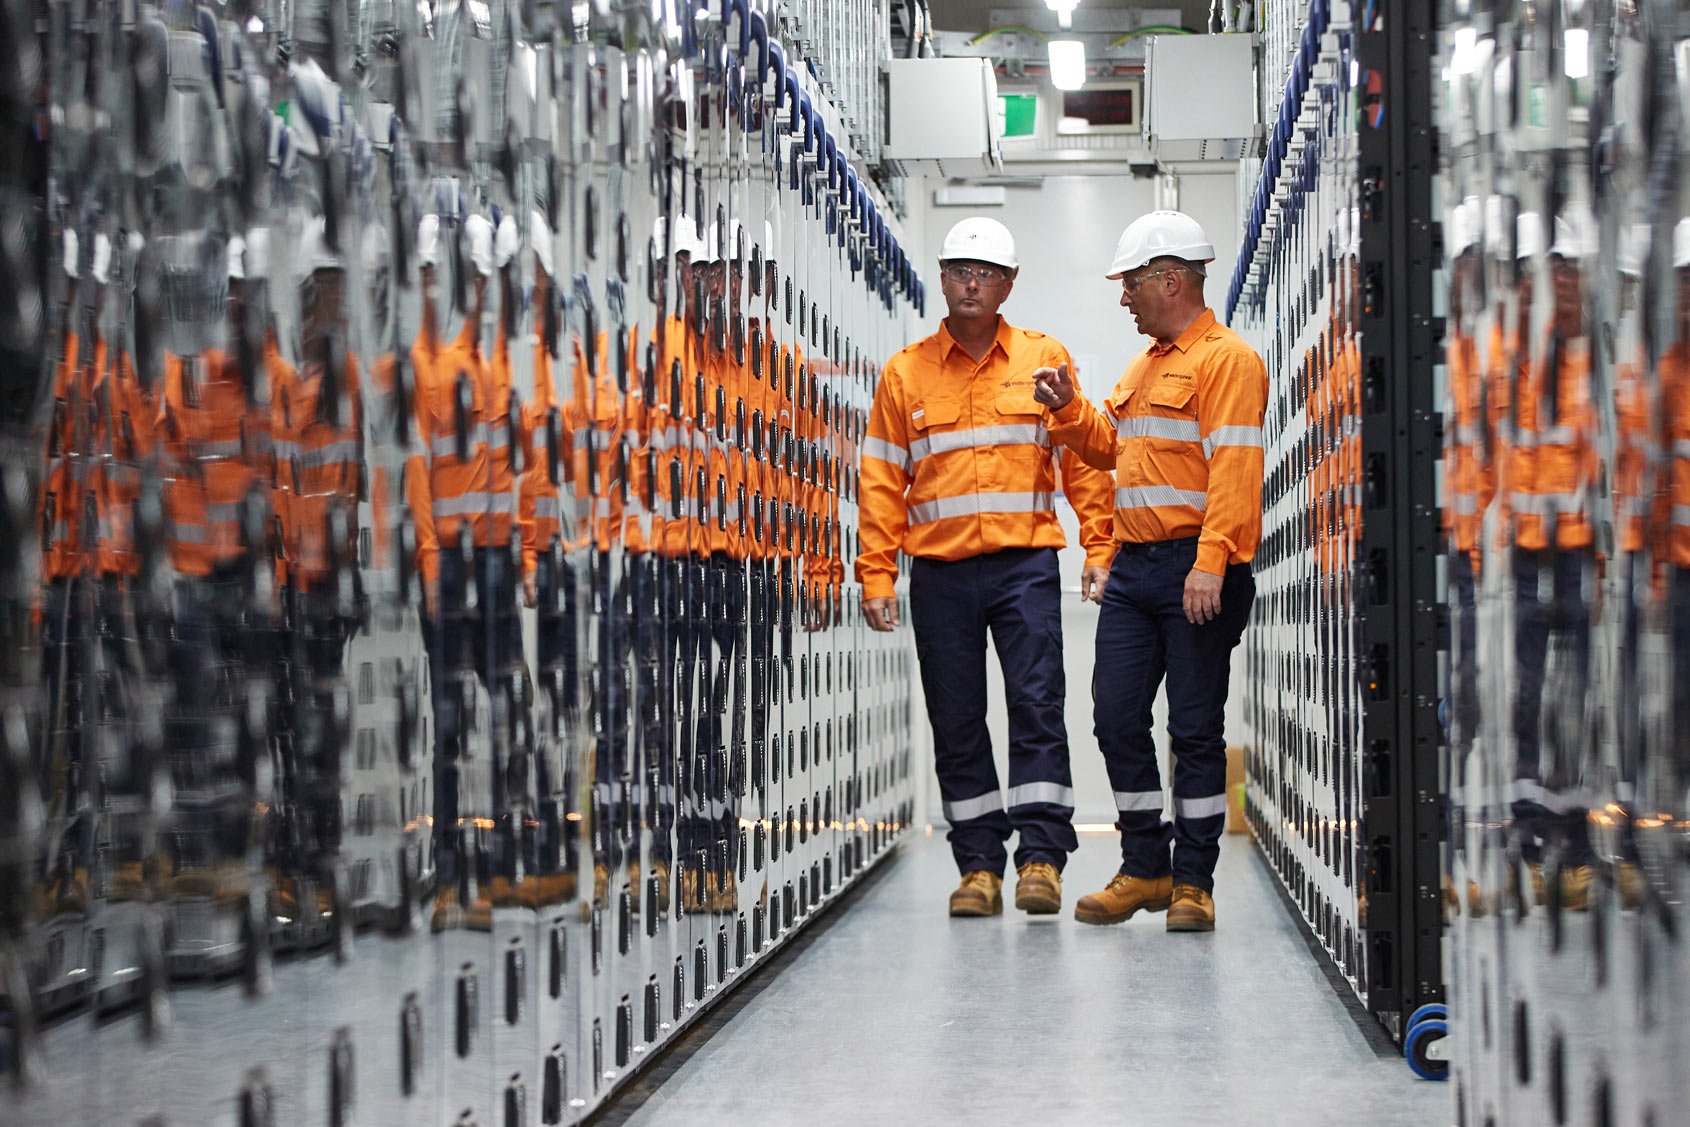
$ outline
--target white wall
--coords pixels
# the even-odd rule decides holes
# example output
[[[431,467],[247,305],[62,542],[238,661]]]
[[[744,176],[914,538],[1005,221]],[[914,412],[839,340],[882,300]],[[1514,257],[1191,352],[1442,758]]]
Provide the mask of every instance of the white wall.
[[[1133,219],[1154,207],[1155,182],[1127,177],[1067,176],[1045,178],[1037,186],[1009,188],[1005,206],[978,211],[1004,222],[1015,235],[1022,270],[1002,313],[1014,324],[1046,332],[1061,341],[1074,357],[1087,395],[1099,400],[1112,389],[1132,357],[1148,346],[1119,305],[1120,286],[1103,278],[1120,231]],[[1073,514],[1064,504],[1058,505],[1071,546],[1063,552],[1061,566],[1066,590],[1063,621],[1068,697],[1066,716],[1077,801],[1077,822],[1113,822],[1115,814],[1105,770],[1094,739],[1090,689],[1097,607],[1079,600],[1078,583],[1083,561]],[[1218,250],[1208,289],[1211,303],[1223,301],[1238,243],[1234,178],[1230,170],[1220,175],[1181,178],[1179,204],[1203,225]],[[938,284],[936,259],[945,234],[951,225],[976,211],[934,207],[932,182],[910,186],[909,246],[922,249],[921,269],[930,296],[923,331],[934,332],[946,312]],[[989,718],[1000,777],[1007,781],[1007,721],[1000,673],[994,660],[991,666]],[[928,743],[922,784],[918,788],[918,821],[942,821]],[[1242,733],[1237,661],[1228,718],[1229,739]],[[1157,703],[1158,740],[1165,753],[1164,704]],[[925,723],[917,728],[930,739]]]

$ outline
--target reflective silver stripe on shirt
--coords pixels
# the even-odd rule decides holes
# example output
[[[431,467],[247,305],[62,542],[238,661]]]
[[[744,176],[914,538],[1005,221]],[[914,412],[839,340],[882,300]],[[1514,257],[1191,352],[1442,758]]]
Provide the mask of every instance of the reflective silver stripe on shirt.
[[[1583,492],[1542,494],[1515,492],[1510,494],[1510,503],[1516,513],[1547,517],[1559,514],[1578,514],[1582,510],[1584,499]]]
[[[911,467],[911,461],[908,449],[879,438],[869,437],[864,440],[862,451],[862,458],[874,458],[901,468],[907,473]]]
[[[478,445],[487,444],[492,452],[508,447],[510,436],[509,424],[501,422],[490,427],[484,423],[476,423],[469,427],[466,434],[466,446],[472,453]],[[458,449],[457,434],[437,436],[432,439],[431,446],[432,453],[437,457],[454,456]]]
[[[909,506],[909,523],[913,526],[950,518],[976,515],[1049,511],[1054,513],[1054,494],[1050,492],[1007,492],[1003,493],[981,493],[942,498]]]
[[[1515,428],[1512,435],[1513,445],[1529,448],[1540,446],[1562,446],[1574,444],[1577,439],[1575,428],[1563,424],[1544,428]]]
[[[196,458],[203,459],[237,457],[243,453],[243,444],[240,438],[213,442],[209,441],[197,442],[192,447]]]
[[[1051,444],[1049,432],[1037,424],[1002,424],[926,435],[911,442],[909,449],[913,461],[918,462],[929,455],[977,447],[1015,445],[1035,445],[1048,449]]]
[[[1074,804],[1074,791],[1072,787],[1050,782],[1036,782],[1014,786],[1008,789],[1006,796],[1007,805],[1012,808],[1032,803],[1044,803],[1071,808]]]
[[[1227,798],[1224,793],[1218,795],[1196,798],[1175,797],[1175,806],[1176,816],[1188,819],[1199,819],[1218,816],[1227,813]]]
[[[1202,441],[1205,459],[1212,459],[1215,450],[1226,447],[1263,448],[1263,435],[1261,426],[1236,425],[1219,427]]]
[[[241,518],[242,506],[241,502],[209,503],[207,509],[207,520],[214,522],[221,522],[236,521]]]
[[[330,443],[314,449],[300,449],[297,443],[285,443],[294,449],[284,456],[289,460],[295,460],[301,468],[319,468],[332,464],[354,462],[358,455],[358,444],[355,440],[347,439]],[[277,452],[281,455],[283,443],[277,443]]]
[[[1124,487],[1116,489],[1116,509],[1131,509],[1172,506],[1186,506],[1202,512],[1206,509],[1207,492],[1182,490],[1169,485]]]
[[[1690,505],[1683,505],[1675,504],[1672,509],[1672,525],[1677,526],[1690,526]]]
[[[1475,515],[1478,511],[1478,501],[1476,495],[1471,493],[1456,493],[1454,509],[1459,516]]]
[[[511,514],[515,512],[515,499],[506,493],[490,494],[486,492],[471,492],[456,497],[438,498],[434,501],[433,510],[435,516],[466,516],[492,513],[496,515]]]
[[[1003,797],[1000,791],[996,790],[972,799],[942,803],[943,811],[947,820],[954,824],[978,819],[1003,810]]]
[[[1164,804],[1163,791],[1158,790],[1146,792],[1112,792],[1118,812],[1122,813],[1139,812],[1160,812]]]
[[[173,536],[178,543],[203,544],[207,542],[208,538],[207,530],[201,525],[190,523],[176,523],[173,528]]]
[[[1690,458],[1690,439],[1678,439],[1673,442],[1672,450],[1674,458]]]
[[[1178,441],[1199,442],[1200,436],[1197,421],[1150,415],[1122,418],[1116,420],[1117,437],[1123,439],[1152,437]]]
[[[559,500],[555,495],[535,497],[534,514],[536,518],[549,519],[559,519],[561,511]]]

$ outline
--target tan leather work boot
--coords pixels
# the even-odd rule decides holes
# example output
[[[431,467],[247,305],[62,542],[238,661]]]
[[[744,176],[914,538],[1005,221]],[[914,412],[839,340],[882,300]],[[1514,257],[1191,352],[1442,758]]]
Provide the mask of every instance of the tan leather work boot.
[[[1179,931],[1201,932],[1214,931],[1215,909],[1212,897],[1208,892],[1194,886],[1181,884],[1174,887],[1171,905],[1166,918],[1166,930],[1172,932]]]
[[[1016,888],[1015,907],[1030,914],[1038,915],[1059,913],[1061,906],[1061,876],[1053,865],[1043,862],[1031,862],[1018,867],[1018,882]]]
[[[963,874],[960,885],[951,895],[949,901],[949,914],[954,917],[977,917],[997,915],[1002,912],[1001,879],[998,875],[982,870],[976,870]]]
[[[1167,911],[1172,895],[1172,877],[1142,878],[1117,873],[1103,890],[1083,897],[1076,905],[1075,918],[1079,922],[1103,925],[1123,922],[1139,911]]]

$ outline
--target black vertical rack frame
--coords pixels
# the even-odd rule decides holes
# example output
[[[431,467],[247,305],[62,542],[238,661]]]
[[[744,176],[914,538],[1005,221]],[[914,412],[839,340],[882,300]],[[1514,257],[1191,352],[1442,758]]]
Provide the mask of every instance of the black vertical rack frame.
[[[1368,573],[1356,587],[1368,603],[1360,619],[1367,690],[1362,722],[1364,765],[1363,841],[1367,897],[1367,1006],[1399,1040],[1408,1017],[1419,1005],[1442,1000],[1441,846],[1444,836],[1438,698],[1440,513],[1435,470],[1441,451],[1441,422],[1435,407],[1434,377],[1442,333],[1433,306],[1433,284],[1440,254],[1433,195],[1438,140],[1432,100],[1436,39],[1435,5],[1401,4],[1357,31],[1354,50],[1364,74],[1378,75],[1382,120],[1360,131],[1359,150],[1363,482],[1360,564]]]

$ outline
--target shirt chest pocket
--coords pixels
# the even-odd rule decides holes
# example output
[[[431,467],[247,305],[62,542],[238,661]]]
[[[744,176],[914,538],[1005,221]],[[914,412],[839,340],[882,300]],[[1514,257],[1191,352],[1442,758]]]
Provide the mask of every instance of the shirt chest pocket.
[[[909,450],[913,465],[918,468],[923,458],[957,448],[964,440],[954,435],[955,427],[961,415],[961,405],[957,400],[928,397],[912,405],[909,412]]]
[[[1195,386],[1177,381],[1163,380],[1152,386],[1146,396],[1147,413],[1130,420],[1132,430],[1145,439],[1151,450],[1174,453],[1188,453],[1200,448],[1200,436],[1197,418],[1197,399]]]

